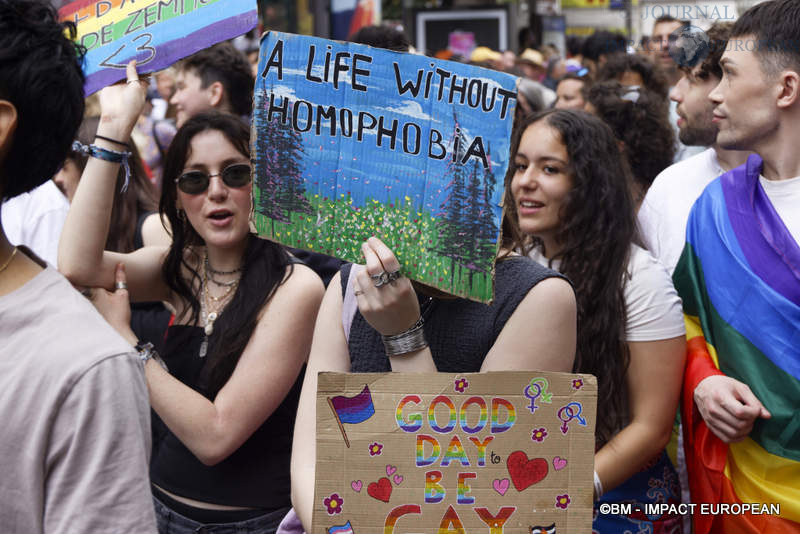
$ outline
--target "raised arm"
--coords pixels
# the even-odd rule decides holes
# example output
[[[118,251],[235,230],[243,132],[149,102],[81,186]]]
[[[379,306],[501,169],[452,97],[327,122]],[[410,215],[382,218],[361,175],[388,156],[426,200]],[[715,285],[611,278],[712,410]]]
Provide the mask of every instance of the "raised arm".
[[[160,275],[160,268],[166,249],[141,250],[131,254],[119,254],[104,251],[104,246],[108,235],[116,180],[120,164],[90,157],[78,186],[62,231],[59,246],[59,270],[72,282],[77,285],[112,288],[115,280],[115,267],[120,261],[126,265],[129,288],[132,300],[168,300],[168,291]],[[123,142],[129,142],[131,130],[143,108],[147,85],[138,81],[134,60],[127,67],[128,83],[110,86],[100,91],[101,117],[96,135]],[[119,152],[122,146],[97,137],[94,142],[97,147]]]
[[[349,355],[342,325],[342,302],[340,274],[336,274],[330,282],[321,305],[314,330],[312,346],[300,398],[294,433],[291,466],[292,502],[296,512],[303,525],[306,532],[311,532],[311,526],[315,479],[316,445],[316,408],[317,376],[319,372],[327,371],[338,372],[349,372],[351,368]]]

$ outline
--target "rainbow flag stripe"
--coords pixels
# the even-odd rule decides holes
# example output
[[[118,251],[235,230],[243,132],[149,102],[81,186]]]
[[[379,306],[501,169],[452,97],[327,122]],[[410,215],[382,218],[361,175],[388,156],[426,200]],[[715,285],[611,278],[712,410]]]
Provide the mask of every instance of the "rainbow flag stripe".
[[[77,41],[88,49],[84,69],[87,79],[84,93],[88,95],[125,77],[125,66],[131,59],[137,59],[140,73],[157,71],[167,67],[179,59],[219,42],[242,34],[253,28],[257,21],[257,6],[255,0],[152,0],[145,2],[130,0],[78,0],[63,7],[59,12],[61,19],[75,21],[78,26]]]
[[[765,195],[758,180],[762,164],[760,157],[751,155],[746,165],[727,173],[709,185],[693,207],[687,228],[687,243],[673,279],[683,302],[687,328],[688,350],[682,409],[692,502],[780,504],[780,516],[751,514],[737,515],[694,515],[696,533],[704,534],[709,532],[776,533],[800,532],[800,400],[800,249]],[[700,381],[713,374],[723,374],[745,383],[772,414],[771,419],[758,419],[748,438],[741,442],[726,445],[708,429],[694,407],[693,390]]]

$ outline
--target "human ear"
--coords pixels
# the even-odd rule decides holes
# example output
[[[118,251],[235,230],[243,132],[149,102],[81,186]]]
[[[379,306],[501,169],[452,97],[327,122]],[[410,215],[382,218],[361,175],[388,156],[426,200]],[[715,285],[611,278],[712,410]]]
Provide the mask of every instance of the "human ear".
[[[6,154],[10,148],[13,137],[17,124],[17,111],[14,105],[9,101],[0,99],[0,162],[4,162]]]
[[[780,108],[788,108],[797,103],[800,98],[800,73],[793,71],[785,71],[780,74],[779,80],[780,92],[778,96],[777,105]]]
[[[224,100],[224,87],[221,82],[217,81],[210,84],[206,90],[209,92],[209,102],[211,106],[217,108],[222,107]]]

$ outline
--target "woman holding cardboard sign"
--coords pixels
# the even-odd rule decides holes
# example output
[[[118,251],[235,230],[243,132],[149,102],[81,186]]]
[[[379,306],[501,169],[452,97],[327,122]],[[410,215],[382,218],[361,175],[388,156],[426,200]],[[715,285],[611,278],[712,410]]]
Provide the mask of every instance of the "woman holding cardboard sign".
[[[320,309],[296,422],[292,459],[292,492],[295,509],[306,530],[310,533],[314,493],[317,372],[323,371],[358,372],[402,371],[407,372],[480,372],[500,370],[536,370],[570,372],[573,364],[576,326],[575,297],[569,284],[555,273],[512,251],[517,245],[509,241],[497,259],[495,275],[495,298],[491,306],[448,296],[416,284],[401,275],[399,260],[382,241],[373,237],[361,246],[366,265],[344,266],[329,286]]]
[[[520,230],[530,238],[523,250],[540,263],[560,270],[575,283],[579,314],[576,371],[594,374],[598,379],[597,452],[595,458],[595,495],[598,500],[605,489],[607,502],[680,503],[678,479],[663,449],[669,440],[679,397],[684,362],[685,342],[681,303],[665,270],[638,243],[630,186],[630,175],[609,127],[599,119],[583,112],[556,110],[527,116],[512,139],[512,163],[506,178],[507,216],[518,221]],[[649,517],[598,515],[593,528],[599,533],[619,532],[650,521]],[[654,521],[670,532],[680,531],[680,517],[664,515]]]
[[[119,162],[125,157],[114,143],[125,143],[141,110],[145,91],[132,64],[128,66],[128,83],[104,89],[100,96],[103,113],[97,137],[71,207],[61,238],[59,265],[72,282],[116,291],[96,291],[113,313],[105,314],[112,326],[139,348],[156,420],[150,472],[160,533],[200,532],[209,523],[228,531],[272,534],[289,507],[289,459],[291,434],[299,387],[298,377],[309,350],[312,327],[323,291],[321,281],[308,267],[296,265],[281,246],[259,239],[249,231],[249,214],[252,205],[248,129],[238,117],[205,113],[189,119],[177,133],[166,156],[160,211],[170,222],[174,237],[169,247],[145,247],[127,255],[103,251]],[[162,368],[148,343],[139,343],[129,328],[126,316],[128,293],[133,300],[160,300],[172,303],[177,317],[168,330],[164,358],[170,369]]]

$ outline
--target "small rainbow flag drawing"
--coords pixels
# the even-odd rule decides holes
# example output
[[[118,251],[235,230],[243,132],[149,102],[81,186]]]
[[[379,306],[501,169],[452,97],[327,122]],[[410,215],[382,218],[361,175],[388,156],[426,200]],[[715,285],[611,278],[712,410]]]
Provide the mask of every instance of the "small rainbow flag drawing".
[[[342,423],[357,424],[367,420],[375,413],[375,411],[369,388],[366,384],[362,391],[355,396],[351,397],[344,396],[328,397],[328,402],[338,423],[348,449],[350,446],[349,441]]]
[[[354,534],[354,531],[349,521],[345,525],[337,526],[332,526],[327,528],[327,534]]]

